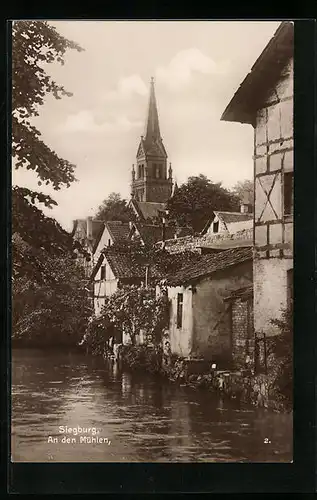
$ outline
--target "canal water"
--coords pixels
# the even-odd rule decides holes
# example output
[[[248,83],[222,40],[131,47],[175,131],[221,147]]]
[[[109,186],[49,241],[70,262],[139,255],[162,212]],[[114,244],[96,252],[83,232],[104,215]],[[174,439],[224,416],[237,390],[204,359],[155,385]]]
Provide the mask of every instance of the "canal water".
[[[79,353],[13,349],[12,356],[12,401],[11,456],[13,462],[251,462],[292,462],[292,416],[255,408],[222,398],[218,395],[203,389],[199,390],[175,384],[150,375],[122,372],[114,361],[105,364],[102,360]]]

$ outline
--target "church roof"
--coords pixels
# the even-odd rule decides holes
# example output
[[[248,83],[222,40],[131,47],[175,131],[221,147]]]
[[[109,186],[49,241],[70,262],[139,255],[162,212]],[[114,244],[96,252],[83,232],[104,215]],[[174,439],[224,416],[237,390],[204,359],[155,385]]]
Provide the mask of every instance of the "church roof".
[[[153,202],[144,202],[138,201],[134,199],[131,199],[131,205],[134,210],[141,219],[145,220],[155,218],[160,216],[160,212],[161,212],[165,211],[166,207],[165,203]]]

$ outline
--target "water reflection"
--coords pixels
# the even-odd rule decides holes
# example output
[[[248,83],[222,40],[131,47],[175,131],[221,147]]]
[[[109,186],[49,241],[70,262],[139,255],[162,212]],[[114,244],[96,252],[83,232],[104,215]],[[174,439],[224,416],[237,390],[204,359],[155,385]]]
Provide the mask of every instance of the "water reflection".
[[[239,407],[237,402],[225,400],[212,393],[179,386],[147,375],[123,372],[117,361],[109,360],[106,364],[99,359],[86,357],[80,353],[44,353],[40,351],[24,351],[18,350],[13,352],[12,377],[12,453],[14,461],[59,461],[142,462],[185,461],[189,462],[208,461],[292,461],[292,420],[290,415],[282,415],[247,407]],[[95,427],[100,430],[99,436],[108,437],[110,445],[91,443],[61,443],[60,425],[72,428]],[[48,442],[49,436],[58,439],[58,443]]]

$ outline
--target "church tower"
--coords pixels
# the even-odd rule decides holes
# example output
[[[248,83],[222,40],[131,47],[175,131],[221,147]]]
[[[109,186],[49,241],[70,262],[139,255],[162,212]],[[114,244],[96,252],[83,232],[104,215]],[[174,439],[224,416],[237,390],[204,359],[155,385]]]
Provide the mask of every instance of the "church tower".
[[[167,170],[167,154],[160,134],[160,130],[153,78],[151,78],[149,102],[148,111],[144,134],[141,138],[136,157],[136,168],[133,164],[132,171],[132,177],[131,190],[132,198],[138,201],[147,202],[165,203],[170,198],[172,191],[172,171],[171,164]]]

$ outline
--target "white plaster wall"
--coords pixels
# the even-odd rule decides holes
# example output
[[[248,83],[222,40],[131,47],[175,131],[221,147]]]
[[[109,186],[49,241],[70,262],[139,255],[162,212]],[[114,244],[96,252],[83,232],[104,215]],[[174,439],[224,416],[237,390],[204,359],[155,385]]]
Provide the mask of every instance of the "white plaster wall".
[[[279,318],[281,313],[282,308],[286,308],[287,304],[287,270],[294,268],[292,259],[269,258],[271,259],[255,259],[253,264],[254,286],[254,319],[255,331],[259,332],[263,331],[268,334],[276,332],[276,328],[270,323],[270,319]]]
[[[221,219],[219,219],[217,214],[211,223],[207,231],[206,230],[206,234],[210,235],[219,234],[228,233],[228,231],[225,225]],[[213,228],[214,221],[215,222],[219,222],[218,233],[214,233]]]
[[[104,303],[105,296],[109,296],[113,294],[117,289],[118,283],[118,279],[114,275],[106,259],[104,259],[102,265],[105,265],[105,280],[100,281],[101,273],[101,265],[95,277],[94,286],[94,303],[95,313],[97,316],[100,312],[101,308]]]
[[[170,318],[170,337],[171,351],[172,353],[182,357],[187,357],[191,352],[192,347],[193,325],[192,296],[191,289],[179,286],[181,287],[168,287],[168,296],[171,301]],[[183,309],[182,328],[177,328],[177,297],[178,293],[183,293]]]

